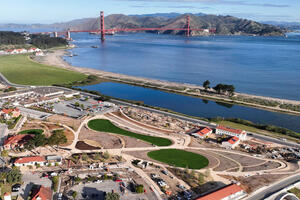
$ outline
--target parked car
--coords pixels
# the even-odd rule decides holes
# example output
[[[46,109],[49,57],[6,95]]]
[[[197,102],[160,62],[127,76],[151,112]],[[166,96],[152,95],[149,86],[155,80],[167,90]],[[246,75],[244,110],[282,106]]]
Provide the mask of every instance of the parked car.
[[[16,184],[12,186],[12,192],[18,192],[20,190],[21,186],[21,184]]]

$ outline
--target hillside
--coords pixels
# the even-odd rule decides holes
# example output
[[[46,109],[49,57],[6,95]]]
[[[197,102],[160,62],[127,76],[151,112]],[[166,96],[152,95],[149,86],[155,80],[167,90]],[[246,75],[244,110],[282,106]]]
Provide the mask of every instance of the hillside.
[[[115,14],[105,17],[105,24],[106,28],[132,28],[145,27],[152,28],[150,27],[171,28],[185,28],[186,24],[186,15],[190,15],[191,19],[191,28],[216,28],[216,34],[227,35],[248,35],[271,36],[282,36],[287,30],[284,28],[268,24],[264,24],[250,20],[238,18],[231,16],[223,16],[199,14],[185,14],[181,15],[175,13],[168,15],[164,12],[163,14],[143,15],[133,15],[129,16],[120,14]],[[95,30],[99,29],[99,18],[87,18],[61,23],[57,23],[48,25],[36,24],[31,26],[35,28],[49,28],[57,30],[65,30],[70,27],[73,30]],[[172,31],[164,31],[163,34],[184,34],[184,32]],[[191,35],[198,35],[203,33],[197,32],[192,32]],[[9,25],[14,27],[17,25]],[[21,27],[29,27],[24,25]]]

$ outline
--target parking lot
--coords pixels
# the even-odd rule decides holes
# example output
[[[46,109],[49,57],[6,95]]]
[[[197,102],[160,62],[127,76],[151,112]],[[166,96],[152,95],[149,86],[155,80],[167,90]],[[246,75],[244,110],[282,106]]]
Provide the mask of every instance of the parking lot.
[[[63,101],[56,103],[53,104],[53,111],[58,114],[61,114],[75,118],[80,118],[88,114],[93,114],[102,113],[108,111],[114,105],[107,102],[96,101],[96,100],[88,98],[80,97],[82,98]]]
[[[108,193],[113,191],[120,194],[122,200],[131,200],[148,199],[145,194],[139,194],[133,193],[127,188],[126,188],[124,193],[121,192],[120,187],[120,183],[109,180],[107,180],[100,183],[94,183],[80,184],[75,186],[70,189],[76,192],[77,190],[78,196],[75,198],[78,199],[104,200],[104,192]]]

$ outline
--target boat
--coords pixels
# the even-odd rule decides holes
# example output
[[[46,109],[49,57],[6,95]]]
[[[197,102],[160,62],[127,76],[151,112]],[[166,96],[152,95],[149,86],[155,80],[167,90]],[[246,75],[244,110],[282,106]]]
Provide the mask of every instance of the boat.
[[[93,46],[95,45],[91,46],[93,48],[98,48],[98,46]]]

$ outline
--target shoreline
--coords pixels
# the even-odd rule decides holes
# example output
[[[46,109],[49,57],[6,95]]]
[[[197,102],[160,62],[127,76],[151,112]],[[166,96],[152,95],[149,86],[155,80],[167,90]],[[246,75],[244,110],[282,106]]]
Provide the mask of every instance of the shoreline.
[[[300,115],[300,111],[285,109],[278,107],[281,105],[296,106],[300,106],[300,101],[261,96],[235,92],[235,96],[231,98],[227,96],[217,94],[211,91],[205,92],[203,87],[198,85],[183,83],[172,82],[147,78],[131,76],[129,75],[120,74],[89,68],[72,66],[61,57],[67,54],[67,50],[55,50],[55,51],[48,53],[43,57],[39,57],[39,59],[34,59],[35,62],[37,62],[70,70],[75,71],[89,75],[94,75],[100,78],[108,81],[126,84],[159,90],[172,93],[201,98],[209,100],[244,106],[271,111],[295,115]],[[268,106],[257,103],[254,101],[258,101],[272,103],[276,103],[277,106]]]

